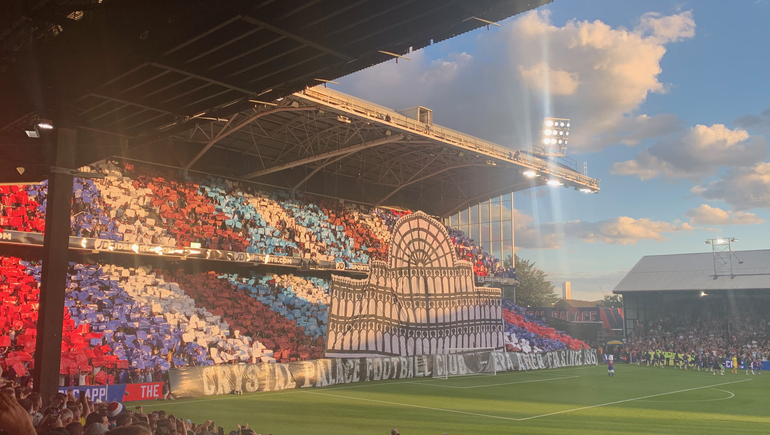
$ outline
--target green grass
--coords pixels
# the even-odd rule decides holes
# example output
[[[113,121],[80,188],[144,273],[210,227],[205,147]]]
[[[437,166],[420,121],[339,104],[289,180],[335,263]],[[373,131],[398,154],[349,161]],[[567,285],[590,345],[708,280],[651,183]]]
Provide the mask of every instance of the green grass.
[[[617,364],[615,378],[607,377],[606,366],[568,368],[544,371],[502,373],[495,376],[471,376],[446,380],[422,379],[376,382],[287,391],[143,403],[145,411],[160,409],[197,422],[211,419],[229,431],[239,423],[247,423],[263,435],[314,434],[386,434],[394,426],[404,435],[431,434],[502,434],[521,433],[544,434],[667,434],[770,433],[770,373],[755,376],[727,373],[723,376],[702,372]]]

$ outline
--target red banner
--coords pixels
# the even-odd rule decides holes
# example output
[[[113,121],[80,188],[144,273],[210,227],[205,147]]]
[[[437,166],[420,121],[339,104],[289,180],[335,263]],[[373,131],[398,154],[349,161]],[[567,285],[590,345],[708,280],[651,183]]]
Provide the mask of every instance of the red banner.
[[[163,382],[155,382],[151,383],[125,384],[125,392],[123,396],[123,402],[134,401],[151,400],[158,399],[162,399],[163,395],[162,393],[163,387]]]

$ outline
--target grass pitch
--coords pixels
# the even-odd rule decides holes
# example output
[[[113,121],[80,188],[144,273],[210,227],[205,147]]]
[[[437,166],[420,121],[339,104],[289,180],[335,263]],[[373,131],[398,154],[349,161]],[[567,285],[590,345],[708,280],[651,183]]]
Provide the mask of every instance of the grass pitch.
[[[713,434],[717,433],[770,434],[770,373],[751,376],[742,371],[738,374],[713,375],[709,372],[616,364],[616,377],[609,378],[605,365],[524,372],[501,373],[496,376],[471,376],[443,380],[427,378],[364,383],[277,392],[141,403],[146,412],[160,409],[197,422],[212,419],[229,433],[238,424],[248,423],[262,435],[319,434],[386,434],[395,426],[403,435],[434,434],[505,434],[518,433],[541,434]]]

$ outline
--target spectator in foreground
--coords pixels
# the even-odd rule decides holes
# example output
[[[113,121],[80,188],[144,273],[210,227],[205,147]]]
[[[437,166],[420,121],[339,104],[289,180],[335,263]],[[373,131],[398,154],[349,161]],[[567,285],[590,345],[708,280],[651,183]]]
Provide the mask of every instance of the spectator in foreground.
[[[3,391],[0,394],[0,428],[9,434],[18,435],[36,435],[35,428],[32,423],[32,418],[29,413],[19,404],[14,395],[10,395]]]

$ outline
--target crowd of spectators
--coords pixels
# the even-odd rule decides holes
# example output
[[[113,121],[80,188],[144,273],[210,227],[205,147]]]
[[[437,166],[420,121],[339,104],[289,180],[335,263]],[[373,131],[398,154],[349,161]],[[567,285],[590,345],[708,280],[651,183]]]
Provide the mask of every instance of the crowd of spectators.
[[[265,362],[286,362],[322,358],[325,345],[330,285],[328,280],[318,277],[287,274],[219,274],[214,272],[190,273],[184,270],[162,271],[147,267],[127,268],[109,264],[93,265],[71,263],[66,288],[60,383],[61,387],[120,383],[160,381],[170,367]],[[33,367],[41,263],[10,257],[0,257],[0,296],[4,300],[0,310],[0,367],[6,379],[26,379]],[[569,337],[545,326],[542,321],[527,314],[519,307],[507,305],[505,310],[506,330],[511,351],[537,352],[577,346]]]
[[[763,301],[743,301],[740,305],[727,308],[721,303],[712,303],[672,304],[659,310],[659,316],[645,324],[636,325],[634,332],[627,337],[625,349],[617,349],[622,360],[639,363],[650,360],[650,352],[677,355],[687,359],[691,356],[700,360],[709,360],[716,358],[723,360],[730,360],[734,357],[739,361],[760,361],[770,356],[770,341],[767,336],[770,331],[770,319],[764,314]]]
[[[322,357],[325,337],[329,282],[321,278],[273,274],[252,274],[247,276],[161,271],[145,267],[125,268],[113,265],[85,265],[72,263],[70,268],[65,296],[64,328],[62,338],[61,386],[73,386],[158,381],[170,367],[303,360]],[[39,262],[25,261],[12,257],[0,257],[0,364],[3,377],[10,379],[25,379],[33,367],[41,266]]]
[[[34,189],[34,186],[0,186],[0,231],[3,229],[30,232],[43,232],[45,228],[45,222],[44,215],[40,215],[40,206],[34,197],[30,197],[28,191]]]
[[[372,259],[386,260],[391,230],[399,218],[412,212],[374,208],[280,190],[264,192],[242,183],[210,176],[200,177],[184,176],[175,171],[136,167],[130,163],[103,162],[81,170],[103,173],[104,179],[74,179],[71,235],[151,245],[190,247],[194,242],[202,248],[295,257],[311,260],[366,264]],[[44,224],[47,182],[34,185],[0,187],[0,229],[33,232],[43,232]],[[459,258],[470,261],[478,275],[515,278],[515,273],[460,232],[449,230]]]
[[[114,402],[95,403],[85,394],[75,395],[74,391],[69,389],[67,393],[58,393],[49,399],[47,406],[43,407],[43,398],[37,393],[31,392],[29,388],[12,381],[0,386],[0,435],[186,435],[223,435],[227,432],[231,435],[257,435],[256,431],[246,425],[240,425],[227,431],[210,420],[197,424],[190,419],[177,415],[169,414],[162,410],[145,413],[141,406],[133,410],[127,409],[122,403]]]
[[[526,310],[510,301],[504,299],[503,304],[504,337],[507,350],[512,352],[535,353],[545,352],[562,349],[580,350],[590,348],[585,342],[573,338],[563,332],[547,326],[545,319],[526,312]]]
[[[157,380],[171,367],[258,362],[288,362],[322,357],[325,342],[329,285],[328,279],[269,273],[244,275],[154,270],[150,268],[71,263],[66,290],[60,386],[75,386]],[[135,243],[182,247],[197,243],[206,248],[362,264],[374,259],[386,261],[391,232],[398,219],[412,212],[375,208],[283,191],[263,192],[238,182],[212,177],[187,177],[175,171],[136,167],[130,163],[106,162],[80,169],[102,173],[103,179],[74,179],[71,235]],[[25,379],[33,367],[41,262],[0,256],[0,369],[6,379]],[[44,232],[47,183],[22,186],[0,186],[0,230]],[[460,232],[450,230],[459,258],[470,261],[479,276],[516,277],[514,273]]]
[[[481,247],[474,244],[473,240],[465,236],[464,232],[454,229],[448,228],[449,235],[454,245],[458,259],[470,261],[473,266],[474,272],[477,276],[490,276],[517,279],[514,268],[509,267],[505,267],[501,260],[496,258]]]

